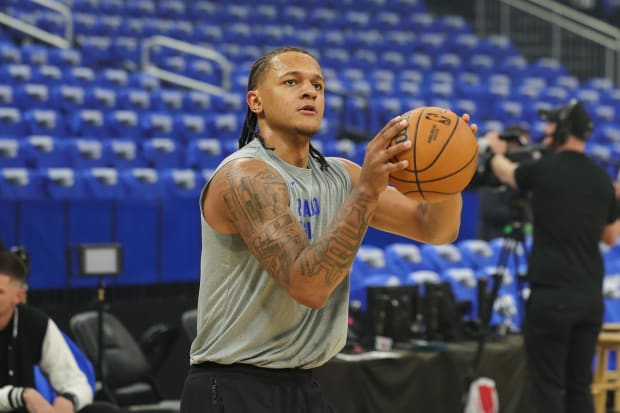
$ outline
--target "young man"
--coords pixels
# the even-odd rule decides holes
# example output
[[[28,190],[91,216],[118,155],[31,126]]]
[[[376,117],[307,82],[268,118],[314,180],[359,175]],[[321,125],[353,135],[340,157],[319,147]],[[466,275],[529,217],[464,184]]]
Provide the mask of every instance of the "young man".
[[[325,158],[310,144],[310,138],[319,130],[325,107],[325,83],[318,60],[304,50],[288,47],[274,50],[257,60],[250,72],[247,96],[248,111],[237,151],[219,166],[201,195],[202,255],[198,313],[198,334],[191,347],[191,369],[184,387],[181,409],[184,413],[235,412],[271,413],[298,412],[314,413],[331,411],[311,377],[311,369],[327,362],[344,346],[347,334],[349,269],[369,226],[425,242],[444,243],[453,241],[458,234],[462,201],[460,193],[435,204],[417,203],[388,186],[389,173],[407,167],[407,162],[392,162],[394,155],[410,149],[409,141],[388,148],[391,139],[407,127],[406,121],[398,117],[389,122],[368,144],[362,168],[345,159]]]
[[[600,239],[612,246],[618,237],[618,226],[614,188],[607,173],[584,154],[585,142],[592,128],[590,117],[581,104],[574,101],[553,111],[540,114],[549,122],[546,129],[547,141],[553,153],[538,160],[515,164],[499,153],[493,156],[489,162],[498,179],[511,187],[530,192],[533,217],[533,244],[529,261],[528,276],[531,292],[527,305],[524,329],[525,346],[535,411],[542,413],[588,413],[594,411],[590,390],[592,361],[603,315],[603,297],[602,293],[603,263],[599,248]]]
[[[26,266],[17,256],[4,250],[0,255],[0,412],[59,413],[74,413],[91,403],[93,399],[92,391],[85,375],[79,368],[70,350],[56,324],[42,312],[33,307],[21,303],[24,299],[26,291]],[[59,395],[51,404],[35,389],[34,372],[34,365],[39,365],[42,371],[48,378],[52,386]]]

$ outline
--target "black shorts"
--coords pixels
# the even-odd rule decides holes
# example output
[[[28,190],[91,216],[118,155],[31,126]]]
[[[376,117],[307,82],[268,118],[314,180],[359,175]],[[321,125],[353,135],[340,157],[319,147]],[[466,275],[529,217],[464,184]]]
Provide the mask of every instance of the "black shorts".
[[[198,366],[192,366],[185,381],[181,401],[181,413],[335,413],[334,409],[324,399],[318,384],[314,379],[310,370],[292,369],[270,369],[241,364],[223,365],[212,363],[205,363]]]

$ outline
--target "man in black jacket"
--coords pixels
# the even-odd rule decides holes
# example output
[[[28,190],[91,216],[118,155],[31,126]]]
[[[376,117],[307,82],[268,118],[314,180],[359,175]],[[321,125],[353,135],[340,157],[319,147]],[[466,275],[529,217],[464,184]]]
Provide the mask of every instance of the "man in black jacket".
[[[547,122],[546,139],[553,154],[537,160],[514,163],[496,151],[490,160],[490,165],[497,178],[506,185],[530,193],[533,218],[533,243],[529,260],[528,276],[531,292],[526,308],[524,331],[525,346],[535,411],[542,413],[594,413],[590,390],[592,361],[604,311],[602,288],[604,269],[599,247],[600,239],[611,246],[615,243],[619,233],[614,190],[611,179],[603,169],[585,155],[585,142],[592,128],[590,117],[579,101],[573,101],[553,111],[540,114]]]
[[[115,410],[114,406],[100,403],[92,404],[93,393],[86,376],[80,369],[62,334],[52,319],[36,308],[22,303],[25,298],[27,267],[14,253],[0,251],[0,412],[59,413],[74,413],[80,410],[100,413]],[[51,404],[35,389],[34,365],[39,366],[58,395]]]

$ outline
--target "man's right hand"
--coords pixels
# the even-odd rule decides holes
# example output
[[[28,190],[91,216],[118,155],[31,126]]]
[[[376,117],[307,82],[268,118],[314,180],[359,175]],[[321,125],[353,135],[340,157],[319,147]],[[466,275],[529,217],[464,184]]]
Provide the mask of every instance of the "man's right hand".
[[[25,406],[29,413],[54,413],[54,408],[38,391],[33,388],[26,388],[23,393],[23,397],[25,404]]]

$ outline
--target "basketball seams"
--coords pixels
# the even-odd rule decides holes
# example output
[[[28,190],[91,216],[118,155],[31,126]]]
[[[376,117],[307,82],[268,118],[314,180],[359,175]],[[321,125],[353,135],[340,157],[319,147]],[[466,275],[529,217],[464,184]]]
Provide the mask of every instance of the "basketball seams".
[[[417,149],[417,143],[418,131],[421,120],[423,115],[427,108],[423,108],[417,118],[414,136],[414,141],[412,142],[413,150],[412,162],[413,164],[413,170],[415,177],[415,181],[418,187],[418,191],[423,199],[426,199],[423,192],[419,182],[418,176],[417,161],[417,157],[416,153]]]
[[[417,169],[416,168],[416,172],[423,172],[427,170],[433,166],[438,160],[447,147],[450,142],[456,131],[460,121],[460,117],[456,116],[456,122],[453,129],[448,137],[445,141],[442,147],[435,157],[428,166],[417,171]]]
[[[477,159],[477,152],[474,152],[472,157],[459,169],[452,172],[446,175],[436,178],[425,180],[409,180],[396,177],[393,176],[392,179],[405,183],[416,184],[419,188],[419,184],[429,183],[439,181],[448,178],[457,174],[461,172],[468,167],[471,163]],[[411,192],[420,192],[418,191],[408,191]],[[434,192],[430,191],[424,190],[427,192]],[[417,174],[416,177],[417,179]]]

